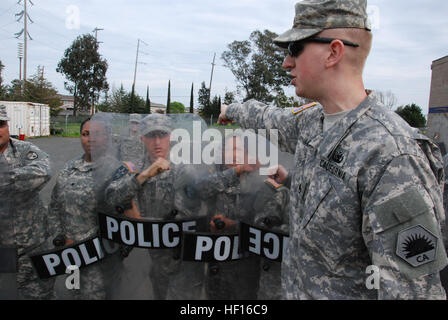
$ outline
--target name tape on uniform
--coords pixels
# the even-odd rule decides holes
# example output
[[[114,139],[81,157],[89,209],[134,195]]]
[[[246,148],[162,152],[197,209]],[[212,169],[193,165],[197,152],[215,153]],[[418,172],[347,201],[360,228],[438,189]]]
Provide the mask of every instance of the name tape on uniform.
[[[205,262],[220,261],[218,262],[238,260],[242,258],[239,245],[239,234],[227,234],[205,233],[195,233],[185,232],[183,236],[182,255],[182,260],[186,261]]]
[[[39,253],[30,257],[38,274],[41,279],[44,279],[59,275],[64,274],[68,266],[77,266],[80,268],[93,264],[101,260],[114,253],[119,249],[117,245],[108,242],[108,241],[97,236],[94,236],[84,241],[59,249]]]
[[[257,227],[241,222],[240,225],[241,249],[244,252],[249,252],[266,258],[275,261],[281,262],[288,246],[289,242],[289,237],[288,235]]]
[[[183,230],[192,232],[196,231],[198,224],[202,222],[204,218],[191,219],[187,220],[165,221],[153,221],[132,219],[110,214],[99,213],[99,220],[100,232],[102,237],[111,241],[133,247],[159,249],[176,248],[181,245],[182,235]]]

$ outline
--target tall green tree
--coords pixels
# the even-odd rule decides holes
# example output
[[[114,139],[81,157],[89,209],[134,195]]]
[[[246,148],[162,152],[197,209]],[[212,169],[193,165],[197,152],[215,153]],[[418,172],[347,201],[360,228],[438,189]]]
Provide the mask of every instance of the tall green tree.
[[[6,95],[7,91],[6,86],[3,85],[3,80],[2,76],[3,70],[5,66],[2,63],[0,59],[0,98],[1,100],[6,99]]]
[[[193,94],[194,90],[194,83],[192,83],[191,91],[190,100],[190,111],[188,112],[193,113],[194,113],[194,92]]]
[[[185,106],[180,102],[171,102],[170,105],[170,112],[173,113],[185,113]]]
[[[201,116],[203,113],[205,109],[206,114],[210,104],[210,98],[209,100],[210,91],[208,87],[207,89],[205,82],[203,82],[201,83],[201,87],[198,91],[198,97],[199,109]]]
[[[134,83],[132,86],[130,100],[129,105],[130,113],[135,113],[136,105],[135,92],[135,88]]]
[[[107,61],[101,57],[98,51],[98,43],[92,35],[88,34],[84,34],[76,38],[70,47],[66,49],[63,57],[58,64],[56,71],[63,74],[68,81],[64,83],[66,89],[74,95],[74,115],[76,116],[77,111],[83,109],[88,110],[91,104],[96,102],[101,91],[108,88],[108,84],[106,78],[106,74],[108,67]]]
[[[235,77],[238,85],[238,89],[242,90],[245,94],[244,101],[251,99],[256,99],[267,103],[274,102],[277,95],[284,95],[283,87],[291,83],[287,73],[282,67],[282,63],[284,59],[285,55],[284,51],[276,46],[272,41],[278,35],[268,30],[260,31],[256,30],[250,34],[249,40],[241,41],[234,41],[228,45],[228,50],[224,52],[221,57],[224,61],[224,65],[229,68]]]
[[[22,87],[23,81],[16,79],[11,82],[6,99],[14,101],[23,101],[46,104],[50,106],[50,114],[53,116],[57,115],[62,109],[60,107],[63,103],[58,96],[57,91],[51,83],[44,76],[43,71],[43,67],[38,66],[35,74],[28,78],[23,92]]]
[[[171,113],[170,106],[171,102],[170,104],[171,99],[170,80],[169,81],[168,86],[167,101],[166,112],[167,114]]]
[[[422,111],[421,107],[420,107],[414,103],[403,106],[399,106],[395,112],[399,115],[412,127],[418,128],[422,128],[426,126],[426,119],[422,112]]]
[[[145,107],[148,112],[148,114],[151,114],[151,102],[149,96],[149,86],[147,86],[146,100]]]

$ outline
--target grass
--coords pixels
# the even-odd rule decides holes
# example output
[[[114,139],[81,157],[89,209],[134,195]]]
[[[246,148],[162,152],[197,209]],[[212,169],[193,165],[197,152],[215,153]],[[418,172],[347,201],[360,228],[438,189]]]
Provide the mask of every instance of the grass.
[[[62,133],[55,134],[52,136],[67,137],[80,137],[80,123],[68,123],[66,128],[65,124],[56,124],[52,126],[52,128],[57,129],[61,129],[63,130]]]

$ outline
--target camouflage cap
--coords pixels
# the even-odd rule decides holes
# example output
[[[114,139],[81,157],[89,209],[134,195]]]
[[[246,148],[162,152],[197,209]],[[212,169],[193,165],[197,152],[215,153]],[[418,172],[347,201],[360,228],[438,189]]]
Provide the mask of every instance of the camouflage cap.
[[[10,121],[10,119],[7,115],[6,106],[4,105],[0,105],[0,121]]]
[[[140,123],[141,119],[141,115],[139,114],[130,114],[129,118],[129,122],[134,123]]]
[[[292,28],[274,39],[274,43],[282,48],[286,48],[290,42],[299,41],[310,37],[317,34],[326,29],[345,28],[354,28],[371,30],[370,24],[367,13],[367,0],[304,0],[296,4],[295,9],[296,12]]]
[[[171,121],[168,116],[161,114],[152,114],[148,115],[140,121],[140,132],[142,136],[154,131],[160,131],[171,132],[173,128],[172,129],[172,125]]]

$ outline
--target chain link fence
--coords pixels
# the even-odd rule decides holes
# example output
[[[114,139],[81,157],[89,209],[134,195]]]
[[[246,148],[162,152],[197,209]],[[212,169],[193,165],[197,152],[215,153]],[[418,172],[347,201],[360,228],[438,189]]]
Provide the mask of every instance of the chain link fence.
[[[67,115],[63,116],[52,116],[50,122],[50,134],[53,135],[63,136],[70,137],[80,137],[80,124],[86,119],[90,117],[89,115],[78,115],[76,118],[72,115]]]

